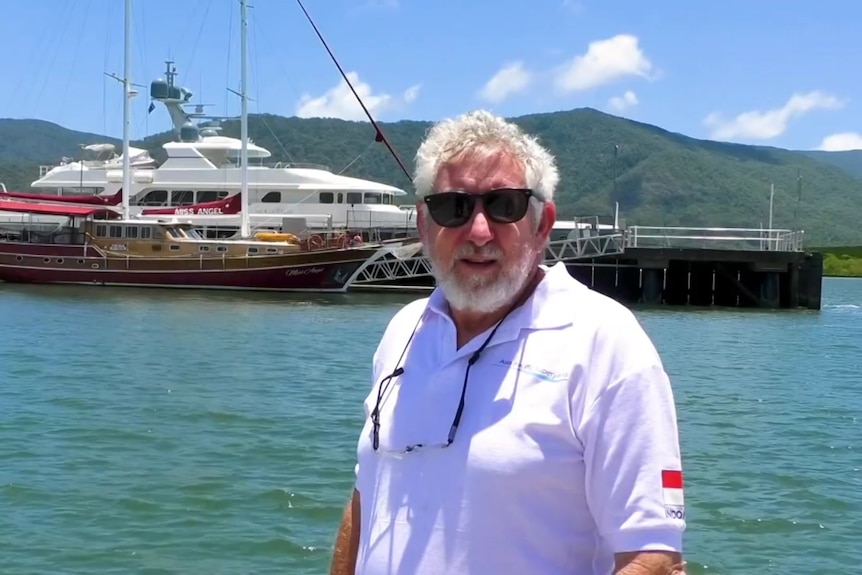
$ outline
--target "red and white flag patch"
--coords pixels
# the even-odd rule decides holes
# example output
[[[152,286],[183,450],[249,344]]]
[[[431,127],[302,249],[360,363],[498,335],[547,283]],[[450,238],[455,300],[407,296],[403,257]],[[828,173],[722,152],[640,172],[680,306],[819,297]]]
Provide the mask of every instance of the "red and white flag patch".
[[[684,506],[683,483],[683,475],[681,470],[662,470],[662,479],[663,501],[666,506],[671,506],[680,507]]]

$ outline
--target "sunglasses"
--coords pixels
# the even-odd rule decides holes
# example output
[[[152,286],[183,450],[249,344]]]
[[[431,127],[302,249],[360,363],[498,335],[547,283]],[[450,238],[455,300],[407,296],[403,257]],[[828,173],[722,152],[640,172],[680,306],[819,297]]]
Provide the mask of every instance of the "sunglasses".
[[[432,219],[436,224],[442,227],[453,228],[462,226],[470,220],[478,202],[482,202],[486,216],[493,222],[504,224],[514,223],[520,220],[526,215],[529,205],[529,198],[536,195],[532,189],[508,188],[503,188],[476,194],[459,191],[432,193],[423,198]]]

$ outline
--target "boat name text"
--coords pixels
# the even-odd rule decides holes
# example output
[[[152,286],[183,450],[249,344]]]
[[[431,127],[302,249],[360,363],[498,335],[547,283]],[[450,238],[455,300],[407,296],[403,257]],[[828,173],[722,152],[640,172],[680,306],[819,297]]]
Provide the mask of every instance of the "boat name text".
[[[311,267],[309,268],[290,269],[286,271],[286,275],[290,277],[299,276],[322,273],[325,269],[322,267]]]
[[[176,208],[173,215],[225,215],[220,207],[212,207],[210,208]]]

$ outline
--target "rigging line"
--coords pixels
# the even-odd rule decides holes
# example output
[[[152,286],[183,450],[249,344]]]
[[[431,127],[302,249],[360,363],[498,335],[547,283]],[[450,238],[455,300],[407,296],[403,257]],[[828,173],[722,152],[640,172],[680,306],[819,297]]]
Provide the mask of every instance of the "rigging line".
[[[105,33],[104,59],[103,64],[103,72],[107,72],[109,64],[109,60],[111,33],[113,29],[112,22],[112,10],[114,3],[108,5],[105,11],[106,21],[104,29]],[[107,87],[108,77],[103,75],[102,78],[102,111],[103,125],[102,134],[108,134],[107,123]]]
[[[197,48],[200,44],[203,32],[205,27],[208,14],[212,5],[212,0],[209,0],[204,11],[203,15],[200,20],[200,26],[195,40],[192,44],[191,54],[188,55],[187,67],[184,68],[184,72],[191,70],[194,60]],[[198,97],[202,99],[202,86]]]
[[[338,176],[342,174],[367,153],[370,148],[376,143],[376,140],[372,140],[372,141],[365,150],[364,150],[358,155],[341,170],[337,174]]]
[[[138,53],[137,60],[141,70],[147,70],[146,29],[145,24],[146,20],[145,13],[145,4],[141,2],[132,7],[132,37],[135,45],[133,51],[136,49]],[[132,109],[130,113],[134,118],[134,106],[132,103]],[[129,79],[133,84],[132,90],[134,90],[134,84],[132,78]],[[136,64],[132,61],[132,67],[134,68]],[[133,53],[131,58],[136,58]]]
[[[352,92],[376,131],[375,141],[382,141],[398,164],[409,181],[412,181],[412,177],[374,119],[358,94],[320,32],[305,8],[301,0],[297,0],[298,4],[320,40],[341,74],[344,80]]]
[[[63,101],[69,101],[68,95],[69,89],[73,75],[77,68],[77,60],[84,34],[78,34],[72,54],[72,62],[69,68],[67,76],[64,84],[62,90],[57,92],[61,95]],[[90,18],[92,5],[92,0],[87,0],[83,18],[82,30],[89,30],[88,23]]]
[[[251,11],[252,28],[255,32],[253,37],[254,47],[254,61],[253,65],[257,70],[257,54],[261,53],[258,47],[258,38],[263,38],[262,42],[266,44],[266,47],[270,49],[270,52],[275,53],[268,41],[267,37],[261,33],[262,27],[258,25],[256,17],[256,11]],[[272,126],[268,123],[264,114],[260,112],[260,107],[258,104],[258,114],[257,119],[261,121],[282,151],[285,156],[290,163],[297,163],[294,159],[283,143],[273,130]],[[285,69],[281,65],[281,59],[276,59],[277,64],[282,67],[283,73]],[[259,78],[258,74],[255,74],[255,79]]]
[[[228,22],[227,47],[226,66],[225,86],[231,86],[230,76],[232,68],[231,61],[231,57],[233,42],[233,18],[234,12],[232,8],[228,12],[229,21]],[[223,116],[228,117],[228,111],[230,91],[225,89],[224,101]]]

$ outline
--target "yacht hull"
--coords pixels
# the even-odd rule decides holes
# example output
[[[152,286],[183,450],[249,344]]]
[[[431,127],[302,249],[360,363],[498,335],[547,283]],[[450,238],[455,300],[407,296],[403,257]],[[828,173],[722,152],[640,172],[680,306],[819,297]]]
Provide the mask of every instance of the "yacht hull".
[[[125,257],[114,255],[105,256],[92,246],[64,246],[48,244],[0,244],[0,281],[16,283],[179,288],[276,291],[345,292],[348,288],[351,277],[361,265],[377,252],[376,248],[319,251],[308,253],[268,255],[241,258],[149,257]]]

